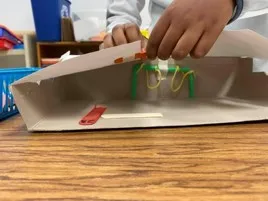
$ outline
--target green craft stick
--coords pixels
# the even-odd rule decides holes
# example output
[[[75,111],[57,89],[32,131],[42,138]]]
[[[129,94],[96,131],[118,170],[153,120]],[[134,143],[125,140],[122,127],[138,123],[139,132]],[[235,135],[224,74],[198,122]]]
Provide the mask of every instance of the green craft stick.
[[[194,74],[192,74],[194,73],[190,74],[188,79],[189,91],[189,98],[194,98],[194,92],[195,94],[194,87],[194,83],[195,77],[194,79]]]
[[[137,72],[138,71],[141,65],[140,64],[136,64],[133,68],[132,70],[132,74],[131,89],[131,99],[134,100],[136,99],[137,93],[137,75],[138,77]]]
[[[156,65],[147,65],[147,63],[144,67],[144,69],[150,71],[154,71],[158,69],[158,66]]]

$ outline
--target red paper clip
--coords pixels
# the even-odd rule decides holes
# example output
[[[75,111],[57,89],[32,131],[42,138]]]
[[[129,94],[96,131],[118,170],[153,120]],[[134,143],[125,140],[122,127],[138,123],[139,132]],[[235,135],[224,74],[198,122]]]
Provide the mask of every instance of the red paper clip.
[[[105,111],[106,109],[106,107],[99,107],[95,106],[86,116],[82,118],[82,120],[78,123],[81,125],[92,125],[96,123]]]

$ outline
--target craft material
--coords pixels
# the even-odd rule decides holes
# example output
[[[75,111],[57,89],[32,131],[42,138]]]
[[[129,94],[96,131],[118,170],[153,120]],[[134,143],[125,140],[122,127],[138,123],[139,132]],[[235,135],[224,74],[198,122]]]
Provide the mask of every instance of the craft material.
[[[132,56],[126,58],[122,57],[117,58],[114,60],[114,64],[119,64],[130,61],[135,60],[145,60],[147,59],[147,55],[145,50],[143,48],[141,51]]]
[[[137,77],[139,73],[142,70],[146,70],[147,86],[150,89],[155,89],[159,87],[163,79],[161,77],[162,75],[160,70],[159,69],[158,65],[155,65],[143,63],[142,64],[138,64],[133,67],[132,74],[131,93],[131,97],[134,101],[135,100],[137,95]],[[173,77],[171,81],[171,90],[174,92],[178,92],[181,88],[186,78],[188,77],[189,98],[193,98],[194,96],[194,82],[195,80],[194,71],[187,67],[180,67],[176,65],[170,65],[168,68],[168,73],[174,73]],[[157,72],[160,78],[155,86],[151,86],[150,84],[149,77],[149,72]],[[178,73],[182,73],[183,76],[181,81],[178,87],[174,87],[174,83],[177,75]]]
[[[131,113],[127,114],[127,113],[125,114],[104,114],[103,113],[102,118],[107,119],[122,119],[139,118],[159,118],[163,117],[163,114],[159,113]]]
[[[192,97],[194,96],[193,91],[192,89],[194,88],[193,84],[194,80],[193,73],[194,75],[194,71],[190,70],[187,72],[183,72],[182,70],[182,75],[183,75],[180,83],[177,88],[174,87],[174,83],[176,78],[176,76],[181,70],[182,69],[178,66],[176,66],[176,69],[174,74],[172,78],[171,85],[171,90],[174,92],[176,92],[180,90],[183,85],[184,81],[188,76],[189,78],[189,91],[190,95],[188,96]]]
[[[149,38],[150,35],[148,30],[146,28],[145,30],[141,30],[141,31],[142,37],[143,35],[146,39],[150,39]]]
[[[106,109],[106,107],[101,106],[97,106],[95,105],[93,109],[84,117],[82,119],[79,123],[81,125],[92,125],[96,123],[105,111]]]

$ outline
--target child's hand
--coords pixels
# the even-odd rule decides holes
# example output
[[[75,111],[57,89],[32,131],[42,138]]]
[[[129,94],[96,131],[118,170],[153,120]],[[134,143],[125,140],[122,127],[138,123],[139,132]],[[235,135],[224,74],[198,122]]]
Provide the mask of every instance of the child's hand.
[[[111,47],[129,43],[141,40],[142,42],[142,47],[145,47],[147,42],[147,41],[142,35],[139,28],[136,24],[125,24],[123,25],[119,25],[115,27],[112,31],[112,34],[107,34],[104,39],[103,46],[102,48],[109,48]]]
[[[171,56],[177,60],[185,58],[189,54],[195,58],[199,58],[205,56],[209,51],[226,25],[228,23],[232,16],[234,8],[234,0],[174,0],[170,6],[166,9],[153,30],[150,36],[147,47],[147,56],[151,59],[158,57],[163,60],[167,59]]]

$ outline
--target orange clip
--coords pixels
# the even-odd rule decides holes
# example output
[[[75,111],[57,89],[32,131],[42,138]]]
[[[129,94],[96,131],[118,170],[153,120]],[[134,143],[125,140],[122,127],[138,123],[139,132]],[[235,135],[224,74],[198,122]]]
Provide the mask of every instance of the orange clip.
[[[147,55],[145,51],[141,51],[143,52],[137,53],[135,55],[135,59],[147,60],[145,59],[147,59]]]
[[[124,60],[123,57],[119,57],[121,58],[118,58],[115,60],[114,61],[115,64],[118,64],[123,63]]]

